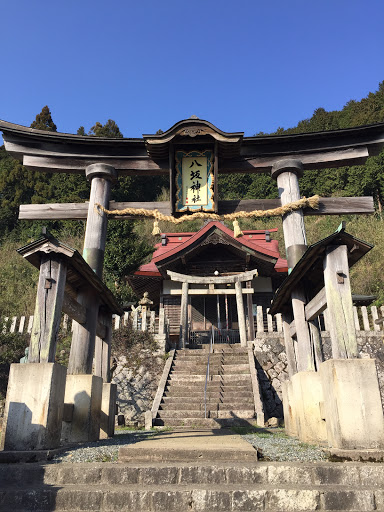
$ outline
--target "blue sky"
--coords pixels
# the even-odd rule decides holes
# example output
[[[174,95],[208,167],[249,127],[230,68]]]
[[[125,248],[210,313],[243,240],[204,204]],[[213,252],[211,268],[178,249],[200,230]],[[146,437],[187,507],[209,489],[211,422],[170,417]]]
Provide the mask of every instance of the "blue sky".
[[[316,108],[341,109],[350,98],[358,100],[375,90],[384,78],[384,1],[325,0],[201,1],[185,2],[172,0],[137,2],[128,1],[68,0],[60,2],[40,0],[0,0],[1,42],[0,119],[28,126],[47,103],[59,131],[73,133],[83,124],[87,131],[97,120],[103,123],[110,118],[116,121],[125,137],[140,137],[144,133],[154,133],[160,128],[165,130],[179,120],[195,115],[211,122],[224,131],[243,131],[248,136],[260,131],[271,132],[280,126],[287,128],[310,116]]]

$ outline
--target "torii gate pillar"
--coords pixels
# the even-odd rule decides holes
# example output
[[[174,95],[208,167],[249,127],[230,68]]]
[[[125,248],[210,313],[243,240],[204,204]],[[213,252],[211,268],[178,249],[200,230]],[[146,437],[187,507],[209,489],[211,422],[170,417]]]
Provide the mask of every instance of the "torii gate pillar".
[[[83,256],[85,260],[99,277],[101,277],[103,266],[107,228],[107,214],[102,211],[96,210],[95,205],[97,202],[107,209],[109,208],[111,182],[117,180],[117,172],[114,167],[106,164],[98,163],[87,167],[85,173],[87,178],[91,183],[91,189],[84,243]]]
[[[315,369],[311,338],[311,333],[308,324],[305,319],[304,308],[307,301],[305,291],[302,287],[298,287],[292,294],[292,304],[297,336],[296,351],[297,371],[310,371]],[[307,248],[307,244],[303,214],[302,209],[285,214],[283,217],[283,228],[287,259],[289,273],[303,255]],[[303,166],[301,161],[292,159],[287,159],[276,162],[273,166],[271,176],[277,180],[278,190],[282,206],[286,204],[300,199],[300,192],[298,178],[303,174]],[[285,339],[286,345],[289,345],[289,340],[290,336],[286,331],[288,324],[284,322]],[[290,367],[294,367],[295,361],[291,361]],[[291,352],[289,346],[287,346],[287,353]],[[313,326],[314,331],[317,326]]]

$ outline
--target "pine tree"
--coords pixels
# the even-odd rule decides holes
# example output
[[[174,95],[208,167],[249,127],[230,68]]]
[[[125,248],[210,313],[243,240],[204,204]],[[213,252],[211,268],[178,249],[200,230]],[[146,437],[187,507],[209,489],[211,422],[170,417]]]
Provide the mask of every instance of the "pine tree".
[[[100,122],[96,122],[94,126],[92,126],[89,132],[89,135],[94,136],[100,137],[117,138],[123,138],[123,135],[115,121],[109,119],[103,126]]]
[[[31,127],[36,129],[56,132],[57,131],[57,127],[53,121],[52,118],[51,113],[48,106],[44,106],[40,114],[37,115],[35,121],[32,122]]]

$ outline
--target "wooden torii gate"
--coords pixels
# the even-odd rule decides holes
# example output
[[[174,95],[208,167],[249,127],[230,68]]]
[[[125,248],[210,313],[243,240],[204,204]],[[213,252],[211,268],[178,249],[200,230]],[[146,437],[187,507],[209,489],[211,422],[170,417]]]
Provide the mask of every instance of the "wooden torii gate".
[[[28,169],[49,172],[84,173],[91,182],[90,203],[77,204],[21,205],[19,219],[45,219],[57,220],[66,219],[87,219],[83,256],[99,276],[103,263],[106,235],[107,213],[95,209],[96,202],[107,209],[122,210],[128,207],[151,208],[167,214],[175,212],[175,150],[181,147],[190,149],[209,146],[213,149],[214,161],[215,212],[221,214],[244,211],[263,210],[285,205],[300,198],[299,180],[303,170],[317,170],[364,163],[368,156],[377,154],[384,145],[384,123],[348,129],[313,133],[276,136],[246,137],[241,132],[231,133],[223,132],[210,123],[193,117],[179,122],[161,135],[145,135],[139,139],[112,139],[73,135],[36,130],[0,120],[6,150],[20,160]],[[373,197],[339,198],[320,198],[318,210],[307,208],[283,215],[283,228],[289,268],[293,268],[307,247],[303,215],[330,215],[374,212]],[[118,174],[146,176],[168,174],[170,178],[170,202],[152,203],[117,203],[110,200],[111,182],[116,179]],[[218,201],[218,173],[260,173],[271,172],[278,185],[279,199],[259,200]],[[297,289],[292,297],[293,311],[301,354],[299,367],[303,369],[313,369],[313,362],[310,356],[311,334],[303,312],[306,300],[303,292]],[[90,371],[86,351],[95,344],[81,327],[76,327],[69,372],[80,373]],[[129,214],[123,216],[111,215],[115,218],[130,218]]]
[[[251,294],[255,291],[251,288],[242,288],[242,282],[249,282],[258,275],[257,269],[229,276],[209,276],[203,277],[180,274],[169,270],[167,272],[172,281],[182,282],[182,289],[172,291],[181,295],[180,332],[180,339],[179,344],[181,348],[185,348],[188,336],[188,294],[204,295],[235,294],[236,299],[240,337],[241,346],[247,347],[247,340],[246,323],[244,311],[243,297],[243,293]],[[221,284],[234,284],[234,289],[220,289],[214,287]],[[208,288],[194,289],[190,289],[190,284],[208,285]]]

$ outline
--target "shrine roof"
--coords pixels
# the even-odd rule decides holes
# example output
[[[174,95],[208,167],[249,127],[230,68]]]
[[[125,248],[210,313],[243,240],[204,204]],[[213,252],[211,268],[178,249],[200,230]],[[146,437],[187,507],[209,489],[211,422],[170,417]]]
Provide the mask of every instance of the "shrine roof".
[[[108,308],[111,313],[122,315],[123,311],[113,294],[87,263],[77,250],[71,248],[48,233],[43,233],[40,238],[18,249],[16,251],[39,270],[41,259],[44,254],[55,254],[60,255],[67,265],[65,292],[75,300],[77,297],[77,292],[81,289],[90,288],[96,292],[98,298],[104,306]]]
[[[334,233],[310,246],[309,247],[276,292],[270,310],[270,314],[274,315],[277,313],[286,312],[291,310],[291,292],[301,283],[309,291],[312,297],[320,291],[324,285],[323,262],[326,249],[329,246],[346,245],[348,249],[348,263],[350,268],[355,264],[368,252],[373,248],[373,245],[357,238],[345,231],[345,225],[343,222],[338,229]]]
[[[145,135],[141,138],[110,138],[78,135],[34,129],[0,120],[0,129],[3,133],[6,150],[19,159],[30,169],[57,172],[82,173],[87,166],[101,161],[114,166],[122,175],[142,173],[149,175],[169,173],[169,150],[170,144],[178,146],[216,144],[220,160],[219,173],[242,172],[268,172],[276,161],[286,158],[296,158],[302,161],[304,169],[315,169],[363,163],[368,156],[378,153],[384,144],[384,123],[337,130],[285,135],[269,135],[244,137],[242,132],[227,133],[220,130],[208,121],[195,118],[190,118],[179,122],[162,134]]]
[[[177,233],[164,233],[163,235],[167,241],[166,246],[159,243],[155,245],[155,251],[150,262],[141,266],[133,275],[153,275],[162,276],[157,265],[163,264],[168,260],[173,260],[194,245],[198,245],[200,240],[205,238],[208,232],[215,228],[219,230],[232,239],[234,244],[241,248],[242,245],[244,249],[251,249],[255,256],[266,257],[274,266],[276,272],[287,272],[287,263],[285,259],[280,258],[277,240],[266,241],[266,231],[272,232],[276,232],[277,228],[266,230],[243,230],[243,237],[235,238],[233,231],[220,222],[216,221],[211,221],[197,232]]]

